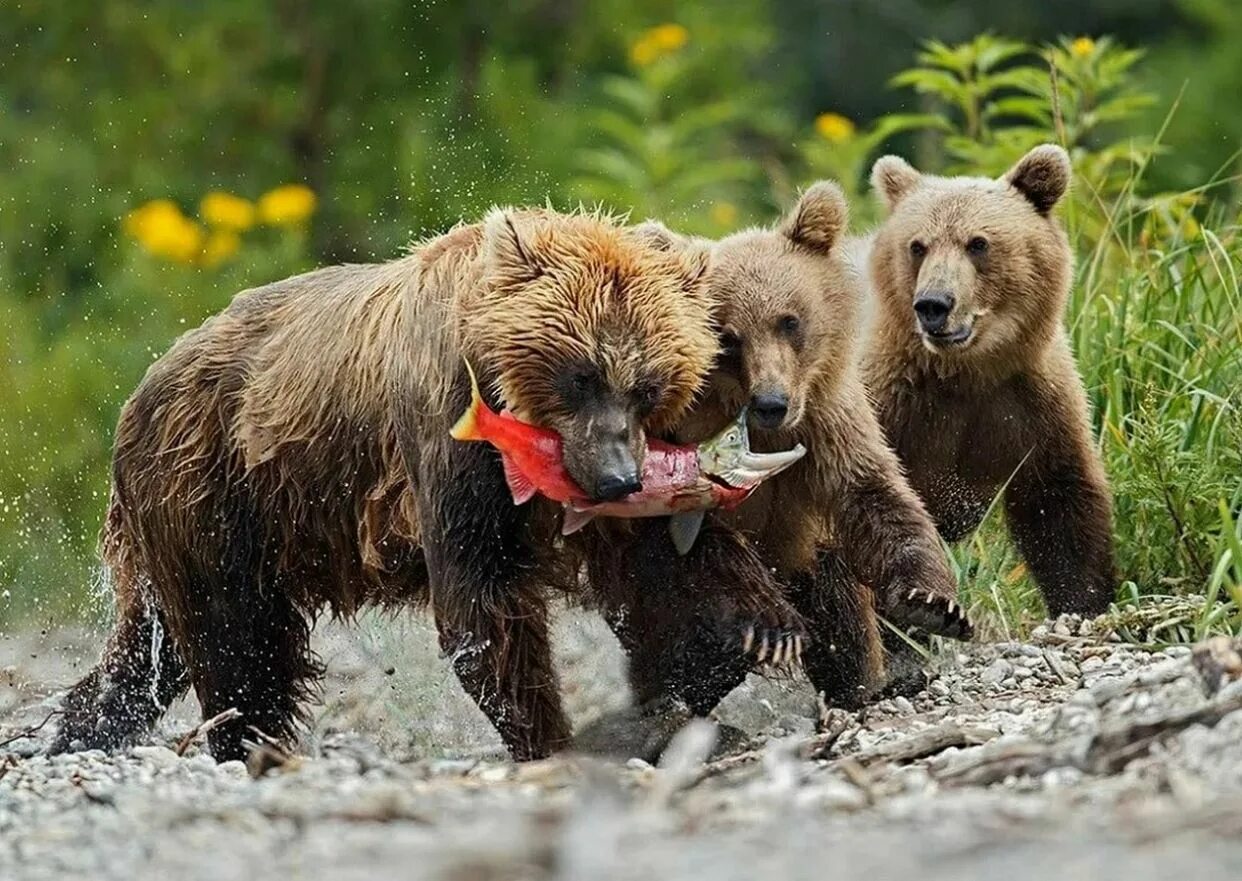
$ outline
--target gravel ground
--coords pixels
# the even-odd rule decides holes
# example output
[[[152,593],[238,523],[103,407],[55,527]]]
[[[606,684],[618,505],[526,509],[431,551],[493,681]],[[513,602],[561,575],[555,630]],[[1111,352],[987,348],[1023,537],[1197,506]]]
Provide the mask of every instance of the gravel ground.
[[[354,629],[328,628],[318,642],[331,670],[322,708],[297,755],[255,780],[240,762],[217,764],[193,744],[181,758],[170,749],[195,723],[196,706],[176,706],[148,744],[114,757],[95,752],[49,758],[38,755],[48,728],[0,748],[0,879],[281,878],[589,879],[798,878],[847,877],[945,879],[1165,879],[1175,870],[1193,879],[1242,878],[1242,665],[1225,644],[1154,652],[1116,643],[1100,625],[1064,619],[1037,629],[1030,642],[955,647],[937,661],[938,677],[916,698],[885,701],[860,713],[818,713],[812,693],[802,682],[752,679],[727,700],[718,716],[751,737],[749,750],[709,760],[717,729],[705,721],[682,730],[658,767],[569,756],[520,766],[503,760],[496,737],[453,681],[424,620],[370,618]],[[0,637],[0,742],[38,722],[55,706],[54,694],[94,657],[98,635],[61,630]],[[566,613],[556,636],[570,716],[580,725],[627,702],[619,653],[607,632],[588,614]]]

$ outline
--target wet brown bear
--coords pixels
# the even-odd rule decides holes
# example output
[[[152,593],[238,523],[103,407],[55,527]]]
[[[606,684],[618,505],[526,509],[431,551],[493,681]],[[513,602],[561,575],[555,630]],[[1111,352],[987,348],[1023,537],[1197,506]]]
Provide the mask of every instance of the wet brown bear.
[[[805,459],[761,486],[735,513],[708,515],[707,525],[737,535],[736,559],[753,553],[791,595],[810,636],[801,659],[811,681],[836,704],[855,705],[881,680],[883,656],[870,593],[859,580],[872,586],[881,611],[906,624],[949,635],[964,636],[970,629],[956,605],[956,585],[930,517],[905,481],[867,401],[855,356],[860,339],[860,279],[839,246],[847,221],[847,204],[837,185],[822,182],[810,188],[777,228],[744,231],[712,245],[710,288],[720,307],[722,353],[703,397],[676,427],[675,438],[686,443],[708,438],[748,406],[753,447],[767,452],[803,443],[809,450]],[[643,580],[655,578],[638,554],[621,554],[591,579],[626,578],[628,566],[645,568],[628,589],[606,590],[609,596],[630,596],[621,623],[640,636],[633,650],[642,654],[651,619],[669,625],[668,607],[687,585],[710,597],[706,583],[733,581],[727,556],[715,558],[707,569],[691,555],[678,561],[655,524],[637,524],[646,555],[662,553],[663,588],[642,590]],[[693,654],[697,669],[685,671],[682,651],[662,664],[646,662],[631,667],[639,700],[666,692],[684,698],[695,712],[706,713],[743,678],[751,663],[735,653],[706,664],[712,646],[700,646]],[[675,249],[688,243],[656,224],[645,224],[636,233]],[[781,664],[793,661],[788,642],[759,647],[759,659]]]
[[[548,503],[514,506],[494,449],[451,441],[448,429],[469,402],[464,357],[477,368],[492,401],[562,433],[570,474],[597,499],[616,498],[635,488],[649,431],[665,432],[683,415],[715,355],[703,253],[662,253],[639,245],[606,218],[539,211],[494,211],[483,223],[456,229],[387,264],[328,268],[244,293],[156,361],[121,413],[113,462],[113,490],[103,537],[104,558],[117,587],[118,621],[99,666],[71,690],[54,750],[116,747],[145,732],[171,700],[193,685],[206,717],[236,706],[242,717],[209,733],[218,760],[240,757],[247,725],[289,739],[321,667],[308,648],[309,627],[322,608],[347,616],[365,604],[431,602],[442,644],[460,679],[519,760],[548,754],[569,738],[547,644],[545,590],[576,585],[576,568],[553,542],[560,513]]]
[[[956,540],[977,526],[995,495],[1004,488],[1004,507],[1010,531],[1042,591],[1050,613],[1102,613],[1114,595],[1110,500],[1105,475],[1090,434],[1086,398],[1062,323],[1072,275],[1072,256],[1064,231],[1051,212],[1070,184],[1071,168],[1066,152],[1047,144],[1032,150],[999,180],[924,176],[898,157],[884,157],[875,164],[871,180],[891,213],[874,238],[869,266],[877,311],[864,357],[865,378],[882,423],[911,480],[947,539]]]

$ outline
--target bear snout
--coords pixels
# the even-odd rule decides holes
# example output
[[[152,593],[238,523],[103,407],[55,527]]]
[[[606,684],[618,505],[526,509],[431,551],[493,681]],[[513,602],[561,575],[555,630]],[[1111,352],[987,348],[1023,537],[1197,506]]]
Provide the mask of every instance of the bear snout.
[[[779,428],[784,421],[789,411],[789,400],[788,395],[781,391],[766,391],[753,396],[750,406],[750,410],[757,423],[761,428],[769,430]]]
[[[943,332],[956,301],[952,293],[939,289],[922,290],[917,294],[913,306],[921,329],[926,333],[935,335]]]

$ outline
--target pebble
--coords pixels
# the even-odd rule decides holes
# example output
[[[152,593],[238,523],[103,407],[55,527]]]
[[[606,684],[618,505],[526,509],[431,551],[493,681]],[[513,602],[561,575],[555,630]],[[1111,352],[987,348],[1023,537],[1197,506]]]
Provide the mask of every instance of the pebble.
[[[1011,675],[1013,667],[1008,661],[998,659],[991,664],[984,670],[980,676],[980,680],[984,683],[991,685],[995,685],[1001,683]]]
[[[135,746],[130,751],[130,756],[158,767],[163,767],[180,762],[180,757],[172,750],[163,746]]]

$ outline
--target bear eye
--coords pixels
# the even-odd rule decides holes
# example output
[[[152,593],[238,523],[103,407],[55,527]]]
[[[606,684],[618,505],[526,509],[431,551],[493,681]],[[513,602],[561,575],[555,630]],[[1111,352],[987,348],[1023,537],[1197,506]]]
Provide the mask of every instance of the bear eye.
[[[659,400],[660,392],[655,383],[643,383],[636,387],[633,393],[633,400],[640,414],[644,416],[649,415],[654,409]]]
[[[585,367],[577,367],[571,369],[562,375],[559,382],[562,396],[573,405],[582,402],[598,389],[599,377],[595,371]]]
[[[721,357],[725,359],[735,359],[741,357],[742,344],[741,338],[737,334],[730,331],[725,331],[720,335]]]
[[[785,335],[791,336],[797,333],[800,328],[800,319],[794,315],[785,315],[778,320],[777,327],[780,332]]]
[[[928,248],[924,243],[918,240],[914,240],[910,242],[909,247],[911,255],[916,259],[921,259],[927,254]]]
[[[966,249],[969,254],[978,256],[987,252],[989,245],[988,241],[984,237],[977,236],[970,239],[966,245]]]

